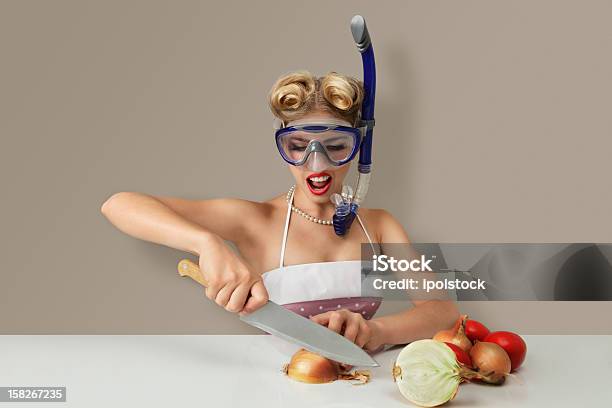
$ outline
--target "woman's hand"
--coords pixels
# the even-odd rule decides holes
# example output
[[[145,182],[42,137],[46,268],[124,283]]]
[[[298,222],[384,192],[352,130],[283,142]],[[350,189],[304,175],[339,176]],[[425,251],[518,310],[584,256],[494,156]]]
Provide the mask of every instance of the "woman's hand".
[[[208,236],[200,254],[199,263],[200,269],[204,274],[208,283],[206,290],[206,296],[228,311],[243,314],[250,313],[265,305],[268,300],[268,294],[263,283],[261,275],[253,272],[237,254],[228,247],[222,239],[217,236]]]
[[[378,323],[374,320],[367,320],[359,313],[355,313],[345,309],[340,309],[335,311],[331,311],[314,316],[310,319],[317,323],[326,326],[331,330],[343,335],[345,337],[359,346],[369,351],[377,351],[384,343],[382,339],[382,332]]]

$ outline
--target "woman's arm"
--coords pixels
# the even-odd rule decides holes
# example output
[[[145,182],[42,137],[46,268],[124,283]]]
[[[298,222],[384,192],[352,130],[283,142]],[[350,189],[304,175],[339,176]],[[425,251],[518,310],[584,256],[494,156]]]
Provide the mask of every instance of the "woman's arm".
[[[201,247],[215,235],[225,240],[234,241],[244,233],[244,222],[237,222],[238,218],[232,215],[237,214],[255,216],[255,203],[242,200],[228,199],[202,200],[190,200],[166,197],[156,197],[140,193],[130,192],[122,192],[112,195],[102,206],[101,211],[108,218],[110,222],[123,232],[134,237],[145,240],[198,254]]]
[[[195,201],[172,198],[159,198],[139,193],[123,192],[114,195],[103,204],[101,210],[113,225],[130,236],[200,255],[200,269],[205,272],[209,284],[206,290],[206,295],[228,311],[237,312],[252,312],[267,302],[268,296],[260,275],[251,271],[244,261],[225,245],[224,240],[233,240],[243,233],[242,223],[233,222],[235,213],[250,215],[250,220],[254,219],[256,210],[253,203],[240,200],[221,200]]]
[[[374,343],[375,348],[383,344],[404,344],[418,339],[431,338],[437,331],[451,327],[460,315],[454,302],[450,300],[413,300],[414,307],[403,312],[375,318],[370,321]],[[404,229],[394,217],[384,210],[380,210],[377,219],[381,233],[380,243],[409,243],[408,237]]]
[[[459,316],[458,310],[452,301],[429,300],[422,302],[415,302],[415,307],[403,312],[377,318],[371,320],[373,339],[372,349],[377,349],[380,345],[389,344],[404,344],[421,339],[430,338],[440,330],[447,329],[452,326]]]
[[[184,217],[155,197],[143,194],[130,192],[123,192],[112,195],[102,206],[101,211],[112,224],[124,233],[136,238],[167,246],[199,255],[207,240],[213,239],[213,234],[195,222]]]
[[[432,337],[437,331],[451,327],[460,315],[453,301],[447,300],[421,300],[411,299],[414,307],[402,312],[365,321],[362,314],[343,309],[327,312],[311,317],[313,321],[326,326],[331,330],[338,332],[361,347],[371,351],[375,351],[385,344],[405,344],[417,340]],[[376,240],[381,243],[405,244],[409,243],[408,237],[401,225],[387,212],[383,210],[370,210],[373,214],[369,217],[370,225],[378,224],[376,230],[380,232]],[[434,299],[445,298],[437,292]]]

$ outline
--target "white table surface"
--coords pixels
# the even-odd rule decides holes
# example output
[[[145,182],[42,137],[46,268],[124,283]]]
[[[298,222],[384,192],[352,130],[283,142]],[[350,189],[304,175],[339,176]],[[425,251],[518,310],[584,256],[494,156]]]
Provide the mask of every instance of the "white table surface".
[[[281,368],[295,348],[271,336],[96,336],[0,336],[0,386],[67,386],[67,403],[52,403],[51,406],[88,407],[298,407],[358,408],[371,407],[406,407],[412,405],[402,397],[392,380],[390,370],[400,348],[385,351],[375,357],[382,366],[372,370],[373,380],[367,385],[355,386],[343,381],[320,385],[310,385],[292,381],[281,373]],[[463,384],[449,407],[489,407],[512,406],[533,407],[612,406],[612,336],[524,336],[528,346],[527,361],[517,374],[500,387],[477,384]],[[42,403],[0,403],[0,407],[40,407]]]

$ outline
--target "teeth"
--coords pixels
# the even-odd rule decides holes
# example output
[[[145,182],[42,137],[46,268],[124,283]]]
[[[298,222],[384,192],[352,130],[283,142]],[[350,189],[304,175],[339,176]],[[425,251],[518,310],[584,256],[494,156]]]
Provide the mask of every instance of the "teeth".
[[[310,177],[309,180],[313,182],[324,182],[326,181],[331,177],[328,175],[324,176],[316,177]]]

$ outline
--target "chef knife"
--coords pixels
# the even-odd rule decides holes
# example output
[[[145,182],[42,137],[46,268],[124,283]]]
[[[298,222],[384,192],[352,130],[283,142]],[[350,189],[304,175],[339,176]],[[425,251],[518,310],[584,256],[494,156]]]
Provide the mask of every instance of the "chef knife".
[[[266,305],[251,313],[240,317],[241,320],[266,332],[298,345],[332,360],[355,366],[368,366],[375,367],[380,365],[361,348],[341,335],[325,327],[286,309],[270,300]],[[181,276],[188,276],[206,288],[207,282],[198,265],[187,259],[179,261],[178,271]]]

